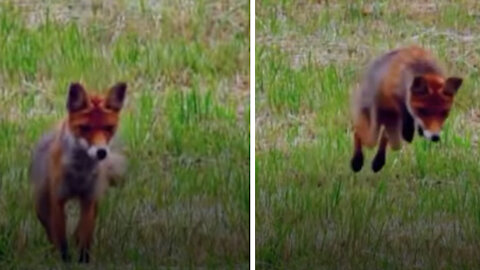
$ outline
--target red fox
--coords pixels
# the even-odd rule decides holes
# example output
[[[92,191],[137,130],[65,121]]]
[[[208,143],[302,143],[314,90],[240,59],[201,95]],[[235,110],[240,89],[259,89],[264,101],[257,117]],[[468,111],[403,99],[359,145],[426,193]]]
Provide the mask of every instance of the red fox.
[[[109,145],[117,129],[120,114],[126,94],[126,83],[119,83],[111,87],[106,97],[94,95],[89,96],[83,86],[79,83],[72,83],[69,87],[69,92],[66,104],[68,115],[53,132],[46,134],[39,142],[34,152],[30,170],[30,177],[34,187],[34,198],[36,213],[47,234],[48,238],[60,252],[63,261],[70,261],[66,237],[66,218],[64,207],[67,201],[74,198],[79,200],[81,209],[80,218],[75,234],[80,251],[79,262],[89,263],[89,251],[92,241],[98,201],[100,196],[111,180],[117,179],[123,172],[125,160],[122,155],[109,149]]]
[[[464,79],[457,77],[444,77],[443,72],[429,52],[417,46],[412,46],[391,51],[379,57],[371,64],[359,89],[353,93],[352,104],[354,135],[354,150],[351,162],[351,167],[354,172],[360,171],[363,165],[364,156],[361,147],[366,146],[371,148],[379,144],[377,152],[372,163],[372,170],[377,173],[384,166],[387,144],[394,150],[398,150],[401,146],[402,139],[411,143],[417,128],[420,135],[434,142],[439,141],[441,128],[449,113],[454,97],[462,83]]]

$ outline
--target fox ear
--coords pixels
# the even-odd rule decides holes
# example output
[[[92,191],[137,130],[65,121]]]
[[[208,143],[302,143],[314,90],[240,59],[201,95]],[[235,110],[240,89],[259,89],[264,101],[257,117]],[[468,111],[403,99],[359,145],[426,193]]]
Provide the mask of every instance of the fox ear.
[[[112,87],[110,89],[106,99],[106,107],[112,110],[116,111],[120,111],[122,108],[123,104],[126,94],[127,84],[123,82],[119,82]]]
[[[428,93],[428,84],[425,78],[421,76],[416,76],[413,81],[411,87],[410,87],[412,94],[417,95],[423,95]]]
[[[74,82],[76,83],[71,83],[69,87],[69,91],[67,101],[67,108],[69,112],[73,112],[81,110],[87,107],[88,105],[87,98],[87,94],[83,86],[79,83]]]
[[[452,96],[456,94],[456,93],[462,84],[463,80],[464,79],[457,77],[449,77],[446,81],[444,90],[445,94],[450,95]]]

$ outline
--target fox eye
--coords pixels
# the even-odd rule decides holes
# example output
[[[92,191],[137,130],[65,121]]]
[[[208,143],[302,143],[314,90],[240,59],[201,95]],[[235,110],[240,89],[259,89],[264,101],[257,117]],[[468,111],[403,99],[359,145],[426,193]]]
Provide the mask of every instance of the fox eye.
[[[107,125],[103,127],[104,130],[109,133],[113,133],[113,132],[115,128],[113,125]]]
[[[81,133],[87,133],[91,131],[91,126],[89,125],[79,125],[79,129]]]

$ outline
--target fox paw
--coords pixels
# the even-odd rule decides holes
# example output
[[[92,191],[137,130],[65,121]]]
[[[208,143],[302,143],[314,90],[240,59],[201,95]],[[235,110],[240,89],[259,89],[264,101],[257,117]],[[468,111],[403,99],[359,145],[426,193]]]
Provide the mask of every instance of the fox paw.
[[[80,254],[79,261],[77,262],[82,263],[89,263],[90,260],[89,251],[85,249],[81,249]]]
[[[61,251],[61,257],[63,261],[63,262],[68,263],[72,262],[71,261],[71,257],[67,249],[66,248],[62,248]]]
[[[377,154],[374,158],[373,162],[372,163],[372,169],[375,173],[381,170],[383,167],[385,163],[385,153],[377,153]]]
[[[359,152],[357,153],[355,153],[351,160],[351,167],[354,172],[356,172],[360,171],[363,165],[364,160],[363,153]]]

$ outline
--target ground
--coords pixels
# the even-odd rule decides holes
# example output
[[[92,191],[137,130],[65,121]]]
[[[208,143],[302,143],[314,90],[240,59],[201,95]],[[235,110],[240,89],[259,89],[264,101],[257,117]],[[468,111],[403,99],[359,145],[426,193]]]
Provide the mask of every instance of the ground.
[[[31,185],[27,176],[32,149],[40,136],[66,115],[66,94],[70,81],[81,81],[88,88],[102,92],[118,81],[126,81],[128,85],[127,102],[121,118],[119,137],[129,161],[127,172],[120,186],[110,189],[101,201],[92,251],[92,268],[157,269],[161,267],[224,267],[248,268],[249,258],[249,1],[215,1],[48,1],[44,3],[18,0],[0,3],[0,149],[0,269],[58,268],[62,266],[58,254],[52,253],[44,231],[34,213]],[[73,203],[68,207],[68,232],[71,237],[78,218],[78,206]]]
[[[259,269],[281,268],[286,269],[474,269],[480,268],[480,175],[478,137],[480,126],[479,58],[480,46],[480,4],[475,1],[388,1],[286,1],[258,0],[256,4],[256,219],[256,264]],[[464,77],[464,83],[458,93],[450,116],[445,125],[441,143],[435,144],[417,137],[398,152],[388,151],[386,165],[380,173],[374,174],[369,167],[375,151],[367,151],[364,169],[355,175],[349,167],[353,149],[350,107],[350,94],[356,87],[367,63],[376,56],[391,49],[416,43],[432,51],[450,74]]]

